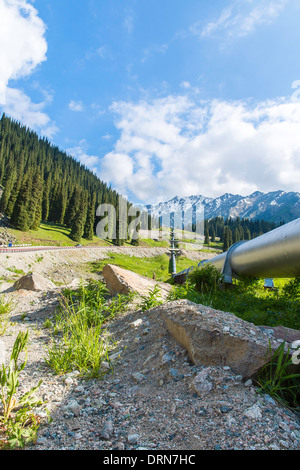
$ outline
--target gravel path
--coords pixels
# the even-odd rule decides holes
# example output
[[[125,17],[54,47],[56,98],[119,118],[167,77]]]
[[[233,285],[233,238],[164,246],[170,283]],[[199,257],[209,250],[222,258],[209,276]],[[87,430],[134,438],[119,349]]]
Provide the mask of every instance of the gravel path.
[[[196,367],[190,361],[185,350],[171,337],[156,310],[144,312],[132,310],[115,318],[108,327],[116,342],[113,371],[106,374],[102,380],[83,381],[76,372],[62,376],[55,375],[45,364],[45,348],[49,340],[49,331],[44,328],[44,320],[54,314],[58,299],[58,291],[44,293],[20,291],[7,293],[15,302],[8,329],[0,339],[4,343],[8,356],[18,331],[29,329],[28,363],[20,379],[21,389],[25,391],[42,379],[43,383],[38,393],[46,402],[52,418],[51,424],[47,421],[45,411],[40,412],[41,422],[37,442],[28,449],[41,450],[146,450],[150,451],[185,450],[300,450],[300,420],[294,413],[278,405],[271,397],[258,395],[254,386],[249,382],[245,383],[227,367]],[[198,385],[203,377],[209,378],[212,387],[209,393]]]

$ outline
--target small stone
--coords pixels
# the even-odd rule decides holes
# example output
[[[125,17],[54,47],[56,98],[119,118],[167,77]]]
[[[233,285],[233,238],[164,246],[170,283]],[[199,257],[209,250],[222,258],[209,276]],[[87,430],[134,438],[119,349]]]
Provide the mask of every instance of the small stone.
[[[268,404],[276,405],[276,402],[275,401],[270,395],[266,394],[265,393],[264,398],[265,402],[270,403]]]
[[[128,435],[127,439],[128,443],[132,445],[137,444],[137,443],[139,439],[139,435],[137,434],[132,434]]]
[[[67,410],[71,412],[76,416],[79,416],[81,407],[80,406],[76,399],[71,399],[67,404]]]
[[[106,440],[109,440],[113,431],[113,422],[111,420],[107,420],[109,421],[106,421],[102,429],[101,433],[101,437]]]
[[[197,394],[197,395],[202,396],[208,395],[212,390],[213,389],[213,385],[211,381],[209,379],[209,369],[204,368],[206,369],[204,369],[198,373],[191,385],[191,390]]]
[[[140,383],[141,382],[145,379],[145,375],[141,373],[137,372],[132,374],[133,381],[136,383]]]
[[[162,362],[163,366],[165,364],[170,364],[173,360],[173,359],[170,353],[167,353],[163,355],[162,358]]]
[[[110,366],[108,362],[106,361],[102,361],[101,366],[103,368],[107,370],[110,369]]]
[[[67,385],[72,385],[74,382],[72,378],[71,377],[67,377],[64,379],[64,383]]]
[[[118,442],[116,445],[116,450],[125,450],[125,446],[123,442]]]
[[[246,381],[244,385],[247,387],[252,385],[252,383],[253,383],[251,379],[250,379]]]
[[[131,325],[133,328],[137,328],[139,326],[143,323],[142,319],[137,319],[137,320],[131,323]]]
[[[226,413],[232,410],[232,408],[227,406],[221,406],[220,410],[222,413]]]
[[[254,419],[259,419],[263,416],[262,415],[261,411],[258,405],[254,404],[253,406],[247,409],[243,414],[249,418]]]

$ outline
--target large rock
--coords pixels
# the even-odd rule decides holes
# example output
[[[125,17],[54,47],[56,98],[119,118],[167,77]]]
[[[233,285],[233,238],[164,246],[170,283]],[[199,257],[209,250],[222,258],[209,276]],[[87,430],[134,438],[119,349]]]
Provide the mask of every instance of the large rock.
[[[267,362],[270,357],[269,344],[274,352],[281,343],[274,339],[270,339],[269,335],[260,328],[237,317],[233,314],[220,311],[185,300],[180,300],[167,303],[155,309],[162,316],[169,331],[176,340],[187,349],[191,361],[197,365],[214,366],[229,366],[235,374],[248,378],[252,376]]]
[[[128,270],[126,270],[114,265],[108,264],[104,266],[102,274],[105,280],[106,286],[109,291],[111,295],[122,294],[127,294],[133,291],[141,295],[145,295],[157,284],[160,289],[162,298],[165,299],[170,291],[172,286],[140,275]]]
[[[260,327],[272,332],[273,335],[275,339],[282,339],[287,342],[289,343],[293,343],[295,341],[300,340],[300,330],[297,330],[285,327],[281,325],[273,327],[267,326]]]
[[[47,291],[56,288],[55,284],[51,281],[48,279],[43,278],[40,274],[34,273],[30,273],[22,277],[14,283],[14,290],[18,290],[22,289],[32,291]]]

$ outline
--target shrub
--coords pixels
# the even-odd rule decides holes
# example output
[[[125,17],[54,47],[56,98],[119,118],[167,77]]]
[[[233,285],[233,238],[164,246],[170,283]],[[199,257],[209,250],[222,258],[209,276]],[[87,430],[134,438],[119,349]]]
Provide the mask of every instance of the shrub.
[[[294,299],[299,299],[300,297],[300,278],[298,277],[290,279],[283,287],[282,290],[283,296],[284,294],[287,298]]]
[[[188,275],[189,282],[195,285],[196,290],[203,293],[207,293],[212,291],[216,291],[218,286],[223,279],[223,275],[219,273],[219,271],[211,264],[207,263],[195,269]]]

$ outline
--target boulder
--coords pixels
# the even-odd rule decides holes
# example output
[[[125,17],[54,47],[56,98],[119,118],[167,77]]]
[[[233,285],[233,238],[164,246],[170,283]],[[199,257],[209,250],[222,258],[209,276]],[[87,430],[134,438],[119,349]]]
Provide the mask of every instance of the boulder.
[[[287,342],[288,343],[292,343],[295,341],[300,340],[300,330],[297,330],[285,327],[281,325],[273,327],[267,326],[260,327],[272,332],[274,338],[277,339],[281,339]]]
[[[185,347],[192,362],[199,366],[229,366],[233,373],[248,378],[254,375],[270,358],[270,345],[273,352],[282,344],[274,339],[270,339],[269,335],[260,328],[237,317],[233,314],[220,311],[185,300],[178,300],[156,307],[157,314],[161,315],[170,333],[181,345]]]
[[[108,264],[104,266],[102,273],[107,287],[111,295],[122,294],[127,294],[132,291],[137,293],[141,295],[145,295],[157,284],[160,289],[162,298],[165,299],[170,291],[171,289],[171,285],[151,279],[128,270],[119,267],[114,265]]]
[[[47,291],[56,288],[55,284],[51,281],[48,279],[43,278],[40,274],[35,273],[31,273],[24,276],[23,276],[14,283],[14,289],[16,290],[20,290],[22,289],[32,291]]]

